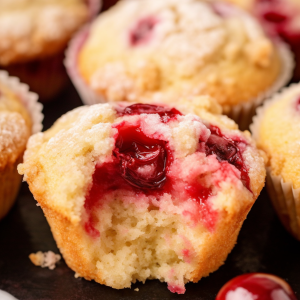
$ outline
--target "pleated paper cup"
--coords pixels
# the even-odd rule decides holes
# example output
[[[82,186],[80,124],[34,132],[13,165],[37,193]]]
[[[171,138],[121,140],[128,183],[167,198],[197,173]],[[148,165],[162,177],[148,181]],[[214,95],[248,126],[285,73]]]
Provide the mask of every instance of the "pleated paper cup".
[[[1,66],[1,69],[6,70],[10,74],[19,78],[23,82],[29,85],[31,90],[37,93],[41,102],[47,102],[53,99],[66,85],[68,81],[68,76],[64,67],[63,61],[64,59],[64,54],[65,48],[63,50],[48,57],[31,61],[24,63],[18,63],[5,66]],[[92,21],[98,14],[102,6],[102,0],[85,0],[89,10],[89,16],[88,23]]]
[[[34,93],[29,91],[28,85],[21,83],[18,78],[14,77],[10,77],[6,71],[0,71],[0,83],[5,86],[15,94],[16,94],[21,102],[28,112],[31,118],[32,123],[31,134],[37,133],[42,130],[42,122],[43,118],[42,109],[42,104],[38,102],[38,95]],[[0,173],[0,219],[4,217],[12,206],[18,193],[22,177],[18,174],[17,169],[17,165],[22,162],[23,156],[22,152],[17,158],[15,162],[8,163]]]

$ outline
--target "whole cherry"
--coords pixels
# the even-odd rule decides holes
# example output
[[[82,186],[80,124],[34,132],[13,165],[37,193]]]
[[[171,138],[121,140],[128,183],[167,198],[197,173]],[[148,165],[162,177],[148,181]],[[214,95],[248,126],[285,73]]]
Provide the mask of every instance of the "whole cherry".
[[[282,279],[274,275],[261,273],[251,273],[238,276],[231,280],[222,287],[217,296],[215,300],[297,300],[296,296],[288,283]]]

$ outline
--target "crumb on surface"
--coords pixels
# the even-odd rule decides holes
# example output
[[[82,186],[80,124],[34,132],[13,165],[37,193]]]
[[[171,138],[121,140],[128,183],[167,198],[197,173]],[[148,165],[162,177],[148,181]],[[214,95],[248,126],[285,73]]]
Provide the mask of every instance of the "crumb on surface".
[[[61,257],[59,254],[55,254],[55,253],[51,251],[45,252],[39,251],[36,253],[31,253],[29,256],[29,258],[33,264],[37,266],[41,266],[43,268],[47,267],[51,270],[55,269],[56,265],[56,263],[60,261]]]
[[[135,288],[134,291],[138,292],[139,290],[139,288]]]

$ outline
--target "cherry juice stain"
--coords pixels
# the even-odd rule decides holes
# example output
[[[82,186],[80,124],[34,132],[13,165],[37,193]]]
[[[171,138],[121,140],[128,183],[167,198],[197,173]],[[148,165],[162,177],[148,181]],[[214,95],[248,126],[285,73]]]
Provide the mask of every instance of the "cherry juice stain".
[[[177,116],[179,116],[183,114],[175,108],[169,108],[161,106],[155,105],[137,103],[126,107],[117,109],[118,116],[132,115],[149,114],[157,114],[160,116],[161,120],[163,123],[167,123],[171,120],[175,120]]]
[[[240,148],[240,143],[247,144],[239,139],[235,140],[235,141],[226,137],[217,126],[211,126],[209,127],[211,134],[205,146],[205,152],[207,156],[214,154],[220,162],[226,161],[230,164],[235,166],[239,170],[241,174],[241,180],[246,188],[251,192],[250,185],[250,179],[248,174],[248,170],[244,162]]]
[[[130,31],[129,36],[129,42],[132,47],[137,46],[144,44],[145,44],[150,41],[153,36],[153,32],[155,27],[159,21],[155,17],[151,16],[149,16],[139,20],[135,25],[133,29]]]
[[[172,195],[176,195],[176,188],[179,178],[172,178],[169,174],[169,170],[174,160],[173,153],[170,149],[167,141],[156,139],[145,134],[139,125],[134,126],[124,121],[114,126],[118,131],[111,161],[97,165],[94,173],[91,187],[87,195],[84,207],[89,214],[89,220],[85,223],[85,228],[88,234],[93,237],[98,237],[99,233],[95,226],[98,220],[92,214],[94,207],[100,206],[105,197],[111,195],[111,193],[119,191],[129,191],[137,195],[153,196],[159,198],[165,193]],[[222,165],[228,163],[234,165],[241,173],[241,179],[246,187],[250,190],[249,186],[250,182],[246,167],[245,167],[239,147],[240,141],[234,141],[227,138],[223,135],[218,127],[214,126],[209,126],[212,133],[205,146],[205,152],[207,156],[211,155],[215,155]],[[197,203],[199,208],[199,212],[184,212],[184,215],[190,214],[195,224],[201,220],[206,227],[212,232],[217,219],[217,212],[213,211],[210,204],[207,199],[213,195],[212,190],[202,185],[196,177],[192,182],[187,183],[184,191],[187,198],[191,199]],[[161,106],[142,104],[136,104],[117,110],[119,116],[129,115],[152,114],[158,114],[162,122],[166,123],[182,114],[178,110]]]

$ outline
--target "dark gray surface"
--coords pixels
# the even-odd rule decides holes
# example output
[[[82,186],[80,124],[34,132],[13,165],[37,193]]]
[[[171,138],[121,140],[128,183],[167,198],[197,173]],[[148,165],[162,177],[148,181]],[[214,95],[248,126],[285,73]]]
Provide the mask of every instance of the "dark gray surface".
[[[32,252],[52,250],[58,252],[49,227],[40,208],[36,206],[36,203],[28,189],[27,184],[23,183],[15,205],[9,214],[0,223],[0,288],[12,294],[20,300],[59,300],[78,299],[82,300],[105,299],[139,299],[143,300],[152,299],[187,299],[214,300],[217,293],[223,284],[235,276],[248,272],[266,272],[275,274],[287,280],[295,291],[298,298],[300,298],[300,243],[293,239],[284,229],[276,217],[265,190],[258,199],[243,226],[236,246],[223,266],[217,271],[196,284],[190,283],[186,285],[187,292],[183,295],[172,294],[168,291],[166,284],[156,281],[148,281],[144,284],[140,283],[133,285],[132,289],[116,290],[96,283],[74,278],[74,272],[69,269],[62,260],[54,271],[34,266],[27,257]],[[45,118],[45,128],[49,127],[61,114],[81,104],[76,92],[70,87],[53,102],[46,105],[44,110]],[[137,286],[140,292],[133,291]]]

